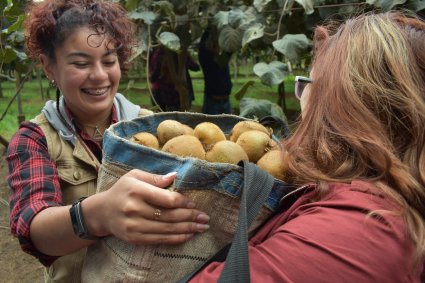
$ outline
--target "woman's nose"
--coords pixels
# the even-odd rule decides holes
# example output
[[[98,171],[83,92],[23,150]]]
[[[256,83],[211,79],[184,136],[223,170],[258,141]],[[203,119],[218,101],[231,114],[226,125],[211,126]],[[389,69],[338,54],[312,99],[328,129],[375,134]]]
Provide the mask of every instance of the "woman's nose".
[[[108,76],[106,68],[101,64],[99,63],[100,64],[95,64],[91,71],[90,76],[89,76],[91,80],[101,80],[107,78]]]

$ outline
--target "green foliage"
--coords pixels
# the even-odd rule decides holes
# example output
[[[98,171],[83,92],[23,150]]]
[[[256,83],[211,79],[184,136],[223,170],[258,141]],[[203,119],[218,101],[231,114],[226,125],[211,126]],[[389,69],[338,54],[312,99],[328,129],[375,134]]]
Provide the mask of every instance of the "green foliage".
[[[155,18],[151,15],[138,22],[140,30],[147,31],[146,25],[150,25],[152,34],[161,31],[171,32],[181,39],[189,40],[188,33],[192,44],[197,44],[203,30],[209,25],[215,25],[219,31],[218,40],[220,50],[233,53],[237,52],[243,56],[250,56],[257,54],[269,62],[278,60],[298,65],[310,55],[311,46],[310,39],[313,27],[324,20],[330,18],[343,19],[358,10],[367,11],[376,8],[386,10],[404,7],[418,12],[425,9],[424,0],[364,0],[360,6],[358,0],[247,0],[243,1],[233,0],[222,0],[216,1],[210,0],[136,1],[123,1],[132,12],[150,12],[156,14]],[[143,46],[149,47],[149,41],[152,37],[139,39],[144,42]],[[272,79],[273,75],[268,79],[261,80],[268,83],[276,83],[280,80]],[[163,39],[158,42],[154,40],[152,44],[163,44]],[[191,44],[185,43],[182,48]],[[276,51],[280,53],[276,56]]]
[[[162,32],[159,37],[159,42],[164,46],[171,50],[176,52],[180,51],[181,46],[180,42],[180,38],[175,34],[171,32]]]
[[[258,23],[249,27],[244,33],[242,40],[242,47],[244,47],[250,42],[256,39],[263,37],[264,33],[264,28],[262,24]]]
[[[8,1],[3,1],[5,5],[3,11],[3,16],[1,19],[0,51],[0,57],[2,76],[12,80],[15,70],[22,73],[27,71],[30,63],[24,51],[24,36],[22,26],[25,16],[23,9],[26,1],[16,1],[6,0]]]
[[[262,83],[269,86],[273,85],[277,85],[283,82],[284,79],[288,72],[288,66],[285,64],[279,61],[273,61],[268,64],[263,62],[258,63],[254,66],[254,70],[253,68],[255,74],[260,77]]]
[[[299,62],[302,55],[306,51],[310,49],[312,45],[310,41],[305,34],[285,34],[282,39],[274,41],[272,44],[275,49],[286,57],[288,61],[295,63]]]
[[[387,10],[405,8],[425,16],[425,0],[362,0],[360,4],[358,0],[170,0],[109,0],[120,3],[129,11],[129,15],[136,25],[139,44],[132,59],[138,61],[135,66],[146,66],[145,61],[148,50],[155,45],[163,45],[172,51],[195,50],[203,31],[210,25],[218,28],[218,43],[220,50],[232,53],[239,58],[258,58],[262,61],[255,65],[254,72],[267,90],[260,88],[258,84],[249,84],[242,90],[248,97],[250,92],[271,92],[276,95],[277,90],[273,89],[291,74],[285,63],[298,66],[309,66],[311,45],[310,41],[313,27],[329,18],[341,20],[358,10],[367,11],[375,9]],[[24,7],[28,0],[0,0],[1,7],[4,7],[0,21],[1,28],[0,41],[0,78],[14,79],[15,72],[23,73],[28,71],[29,61],[24,52],[24,38],[22,30],[22,24],[25,18]],[[222,53],[222,62],[228,62],[227,54]],[[241,90],[234,81],[234,92]],[[301,68],[297,72],[304,72]],[[203,92],[200,88],[197,92]]]
[[[221,47],[222,51],[233,53],[238,51],[240,49],[241,45],[241,39],[243,35],[241,34],[240,30],[232,28],[231,26],[225,26],[219,36],[218,43],[219,41],[219,46]]]

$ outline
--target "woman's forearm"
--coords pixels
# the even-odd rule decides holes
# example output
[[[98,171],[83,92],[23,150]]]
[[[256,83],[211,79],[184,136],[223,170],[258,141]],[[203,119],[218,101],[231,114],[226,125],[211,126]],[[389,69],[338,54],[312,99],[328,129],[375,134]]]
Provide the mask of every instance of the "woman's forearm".
[[[47,208],[36,215],[31,223],[30,230],[32,242],[39,251],[47,255],[56,256],[62,256],[76,251],[93,243],[93,241],[85,240],[78,237],[73,230],[69,210],[71,206],[69,204],[68,206],[52,207]]]

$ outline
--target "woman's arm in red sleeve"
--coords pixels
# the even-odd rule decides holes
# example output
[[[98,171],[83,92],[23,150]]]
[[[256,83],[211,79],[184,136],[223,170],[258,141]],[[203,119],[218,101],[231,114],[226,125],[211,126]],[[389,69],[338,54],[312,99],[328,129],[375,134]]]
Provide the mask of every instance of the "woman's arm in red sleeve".
[[[61,203],[62,199],[60,189],[59,178],[56,167],[48,152],[46,139],[43,132],[36,124],[27,122],[22,124],[19,130],[12,139],[8,147],[6,159],[9,167],[9,174],[7,177],[8,184],[11,190],[10,195],[10,224],[12,234],[18,237],[21,247],[24,251],[37,257],[42,263],[48,265],[57,257],[48,256],[41,253],[36,249],[31,240],[30,235],[30,225],[32,220],[36,214],[48,207],[57,206]]]

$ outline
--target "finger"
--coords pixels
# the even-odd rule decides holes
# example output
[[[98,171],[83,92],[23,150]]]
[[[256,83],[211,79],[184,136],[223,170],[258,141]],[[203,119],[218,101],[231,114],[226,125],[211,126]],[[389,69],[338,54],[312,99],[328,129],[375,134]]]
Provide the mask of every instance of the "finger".
[[[176,177],[177,172],[171,172],[165,175],[161,175],[149,173],[148,172],[136,169],[132,169],[128,174],[128,175],[137,179],[144,182],[148,183],[157,187],[164,188],[171,184],[174,180]]]
[[[206,223],[209,221],[210,217],[203,212],[195,209],[181,208],[166,208],[168,207],[157,205],[161,203],[158,199],[170,197],[167,195],[171,193],[165,190],[154,187],[148,188],[149,185],[145,183],[145,186],[142,193],[140,193],[135,197],[129,199],[121,206],[120,211],[127,217],[135,219],[139,218],[165,222],[189,222],[187,221],[202,223]],[[149,199],[153,199],[156,204],[149,203]],[[154,196],[148,197],[146,196],[151,194]],[[180,197],[184,197],[177,193]],[[150,193],[145,192],[150,190]],[[134,182],[140,182],[139,180]],[[184,201],[190,201],[189,199]]]
[[[132,241],[126,241],[133,244],[140,245],[152,245],[156,244],[173,245],[181,244],[191,239],[196,234],[190,233],[192,234],[179,234],[175,235],[153,234],[143,234],[135,235]]]
[[[190,209],[170,209],[152,208],[152,211],[150,217],[148,215],[146,218],[151,220],[170,223],[187,222],[208,223],[210,219],[208,215],[198,210]]]
[[[124,240],[133,243],[147,243],[146,241],[158,243],[164,243],[163,240],[169,237],[173,238],[176,237],[181,239],[181,237],[187,237],[191,235],[196,233],[200,233],[204,232],[209,229],[209,225],[190,222],[176,223],[166,223],[154,221],[144,221],[142,225],[136,225],[128,226],[126,230],[128,233]],[[171,242],[175,242],[172,239]]]
[[[131,176],[127,176],[133,187],[133,192],[138,195],[140,199],[148,203],[153,206],[167,208],[194,208],[195,204],[188,198],[180,193],[162,189],[155,185],[135,178]]]

